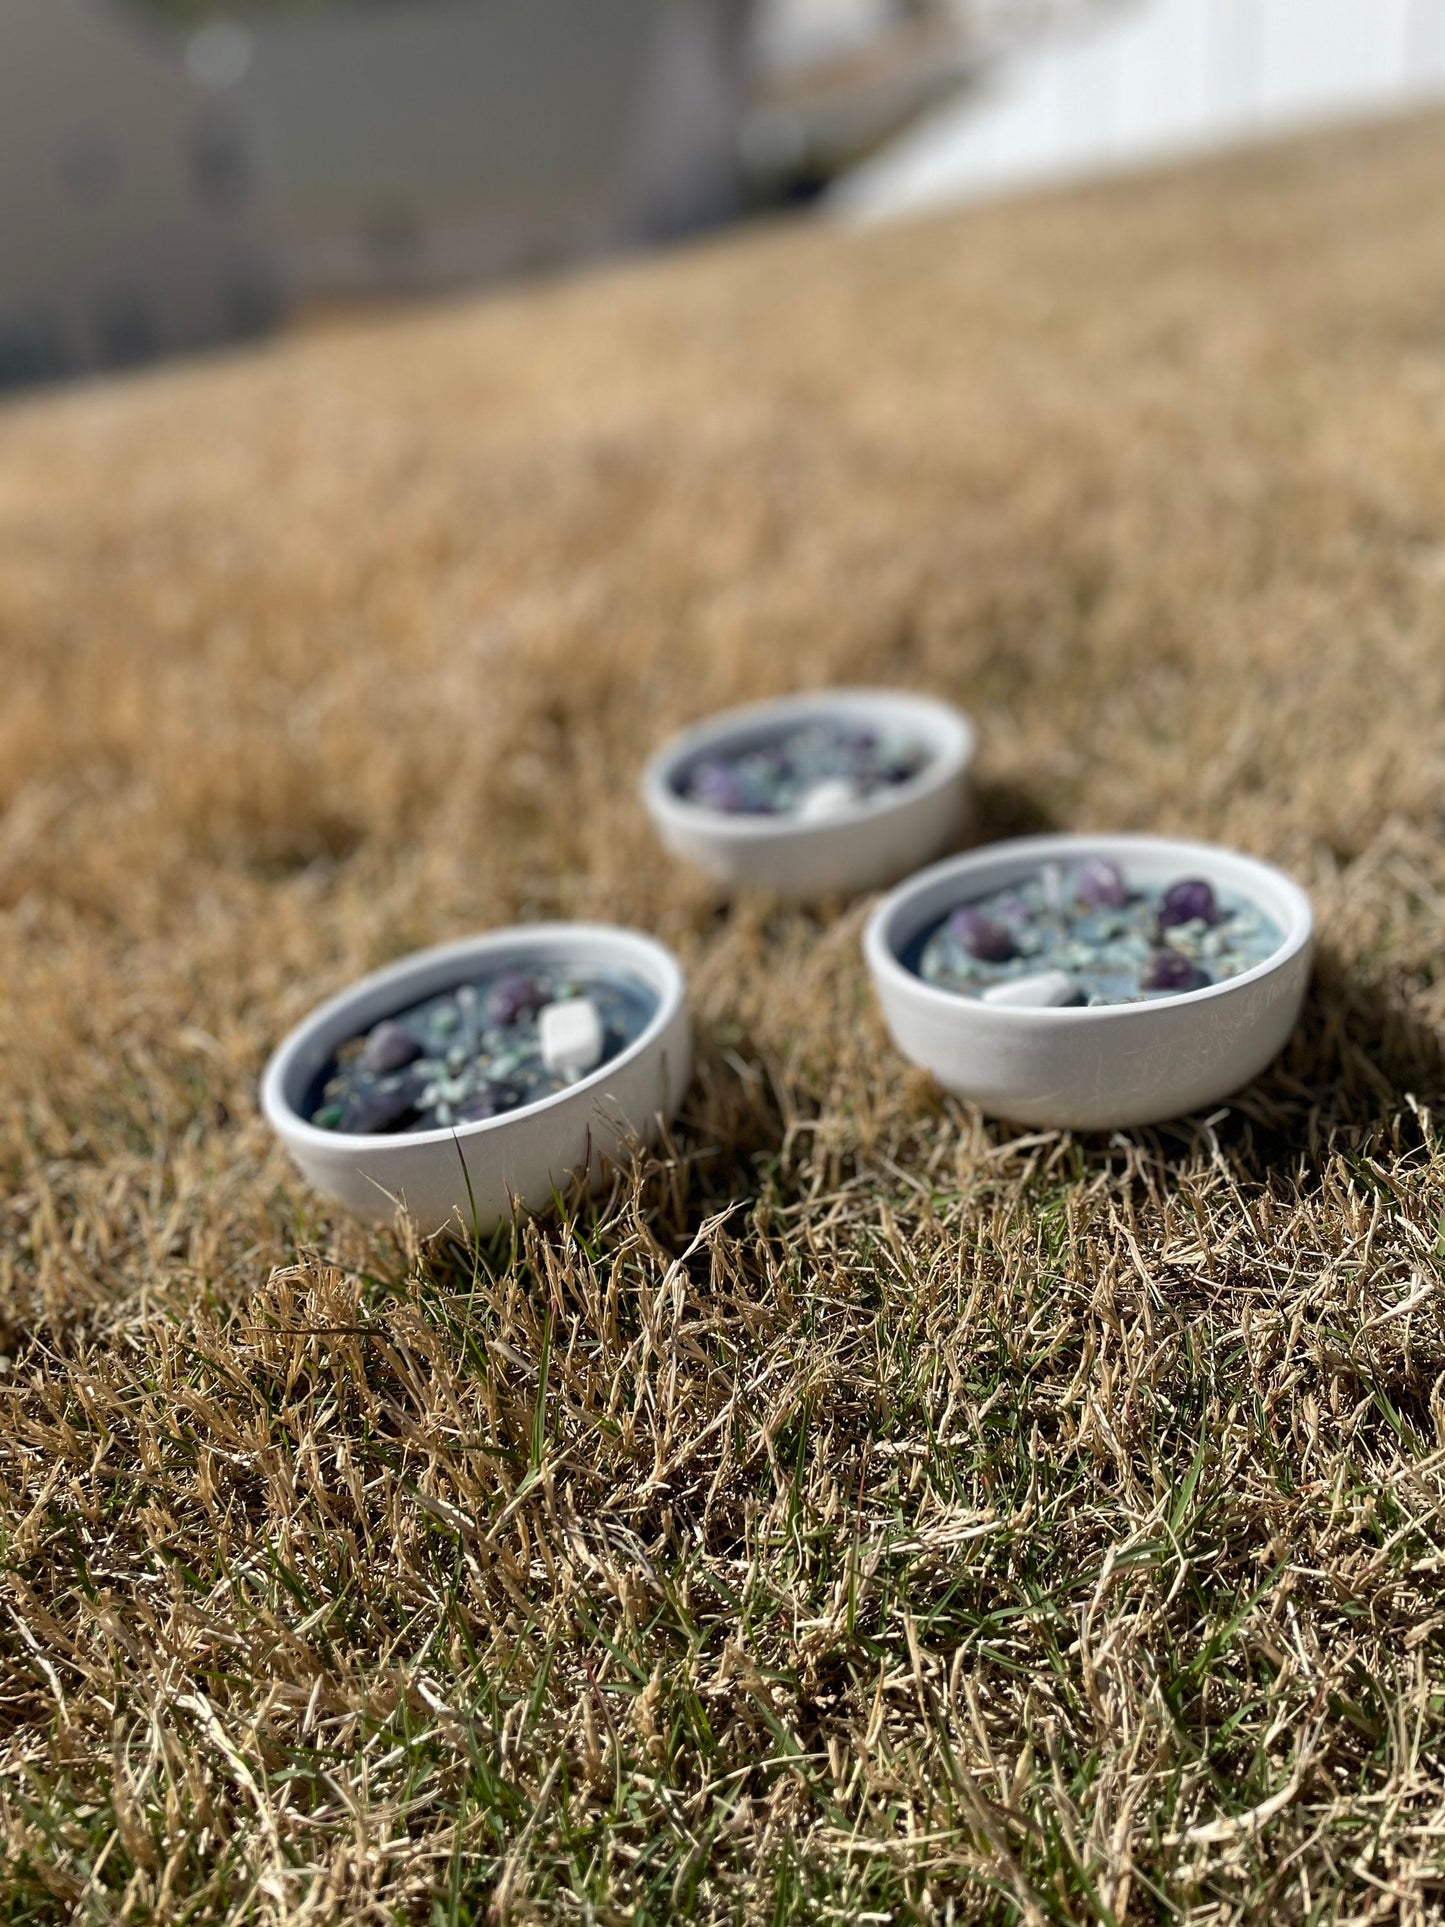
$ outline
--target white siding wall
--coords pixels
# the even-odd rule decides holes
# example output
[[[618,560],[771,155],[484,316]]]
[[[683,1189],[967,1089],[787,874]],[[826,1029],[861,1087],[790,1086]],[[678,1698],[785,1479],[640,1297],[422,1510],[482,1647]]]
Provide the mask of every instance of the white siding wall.
[[[1002,64],[987,89],[934,115],[839,185],[834,203],[857,218],[885,218],[928,206],[1107,171],[1318,121],[1396,111],[1445,94],[1445,0],[1119,0],[1091,25]]]

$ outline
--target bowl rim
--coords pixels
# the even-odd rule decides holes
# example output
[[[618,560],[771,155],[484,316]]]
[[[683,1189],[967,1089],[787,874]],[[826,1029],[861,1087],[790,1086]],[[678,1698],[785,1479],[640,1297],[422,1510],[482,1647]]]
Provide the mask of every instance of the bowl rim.
[[[316,1007],[289,1031],[270,1055],[260,1081],[261,1110],[274,1130],[289,1144],[333,1153],[419,1150],[503,1132],[509,1126],[560,1109],[641,1058],[661,1040],[686,1004],[686,980],[677,958],[658,939],[626,927],[594,923],[544,922],[507,926],[411,952],[357,980]],[[524,953],[527,943],[542,939],[570,950],[579,963],[599,940],[628,949],[650,967],[649,987],[657,991],[658,1005],[644,1030],[626,1048],[568,1087],[490,1118],[414,1132],[362,1133],[328,1130],[303,1117],[286,1096],[286,1083],[296,1059],[319,1032],[330,1028],[347,1010],[386,988],[401,991],[407,980],[451,961],[459,965],[498,952]]]
[[[1277,866],[1228,846],[1152,833],[1087,831],[1063,832],[1001,840],[943,860],[911,876],[894,888],[871,912],[862,937],[865,960],[879,990],[886,984],[938,1013],[968,1020],[976,1014],[998,1023],[1016,1023],[1020,1027],[1149,1020],[1153,1013],[1203,1006],[1277,972],[1311,944],[1315,925],[1312,903],[1302,887]],[[914,901],[946,879],[963,878],[1003,857],[1044,860],[1132,852],[1179,852],[1209,876],[1211,862],[1220,857],[1255,874],[1288,908],[1289,922],[1280,944],[1258,963],[1243,972],[1202,988],[1151,997],[1145,1002],[1091,1006],[1029,1007],[992,1005],[934,986],[903,964],[895,948],[891,927]]]
[[[766,698],[720,710],[673,734],[648,758],[639,781],[642,800],[654,818],[668,818],[682,826],[741,844],[829,834],[887,814],[951,785],[974,762],[978,746],[978,728],[967,714],[945,699],[909,689],[843,685]],[[784,723],[791,718],[832,713],[876,713],[880,709],[912,713],[931,734],[929,761],[912,777],[870,797],[856,799],[820,820],[806,821],[795,815],[771,816],[733,815],[680,796],[670,780],[683,764],[708,748],[718,748],[771,722]]]

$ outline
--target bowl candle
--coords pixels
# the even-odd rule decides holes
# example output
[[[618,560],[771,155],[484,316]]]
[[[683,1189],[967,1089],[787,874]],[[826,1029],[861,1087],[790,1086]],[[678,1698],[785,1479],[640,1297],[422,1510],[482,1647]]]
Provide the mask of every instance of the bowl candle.
[[[901,1054],[992,1115],[1030,1126],[1103,1131],[1156,1122],[1217,1103],[1255,1077],[1283,1047],[1298,1017],[1309,976],[1314,924],[1309,900],[1292,879],[1270,865],[1225,848],[1148,835],[1056,835],[1000,843],[939,863],[900,884],[875,910],[865,931],[864,952],[889,1031]]]
[[[489,1230],[521,1208],[544,1211],[578,1174],[599,1177],[604,1159],[624,1158],[636,1142],[653,1143],[676,1111],[691,1075],[691,1033],[682,974],[670,951],[639,933],[602,925],[542,924],[495,931],[409,956],[354,985],[313,1012],[276,1050],[264,1074],[261,1106],[304,1176],[319,1191],[359,1217],[385,1222],[403,1206],[422,1232]]]
[[[825,690],[752,704],[713,717],[663,744],[644,770],[641,796],[665,846],[731,886],[759,886],[798,902],[879,886],[946,848],[965,826],[975,734],[969,721],[948,703],[902,691],[851,688]]]

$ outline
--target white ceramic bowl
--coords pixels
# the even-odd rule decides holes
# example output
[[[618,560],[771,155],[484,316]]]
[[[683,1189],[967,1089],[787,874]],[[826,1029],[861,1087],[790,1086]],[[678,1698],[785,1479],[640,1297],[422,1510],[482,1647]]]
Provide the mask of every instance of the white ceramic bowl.
[[[961,831],[967,819],[968,775],[976,745],[975,729],[962,713],[942,701],[892,690],[838,689],[796,695],[730,709],[671,739],[649,761],[642,776],[642,797],[665,847],[731,885],[760,885],[795,901],[879,887],[940,852]],[[690,767],[715,754],[744,752],[804,723],[832,719],[890,730],[923,743],[931,754],[916,777],[819,820],[727,814],[684,798],[677,784]]]
[[[1117,1128],[1159,1121],[1214,1104],[1253,1079],[1281,1049],[1297,1020],[1310,971],[1313,919],[1309,899],[1289,877],[1263,862],[1214,846],[1145,835],[1049,835],[1004,842],[934,866],[900,885],[874,912],[865,931],[865,955],[891,1036],[905,1057],[932,1072],[943,1086],[994,1115],[1027,1125],[1084,1129]],[[1080,1008],[1021,1009],[992,1006],[930,986],[900,961],[913,940],[954,908],[1024,879],[1048,861],[1071,865],[1093,855],[1119,863],[1131,884],[1157,886],[1194,875],[1254,901],[1284,932],[1278,949],[1257,966],[1214,986],[1133,1004]]]
[[[264,1073],[261,1094],[264,1113],[313,1187],[364,1220],[388,1221],[402,1205],[425,1235],[447,1228],[484,1234],[509,1217],[514,1201],[534,1211],[546,1208],[574,1174],[587,1168],[595,1178],[604,1159],[624,1152],[629,1135],[653,1142],[682,1099],[691,1074],[691,1034],[681,970],[669,951],[648,937],[608,926],[549,924],[502,929],[414,954],[364,979],[317,1009],[277,1048]],[[568,1089],[486,1121],[412,1133],[345,1134],[312,1125],[301,1112],[315,1079],[338,1045],[401,1010],[484,972],[554,963],[617,970],[641,979],[658,997],[658,1007],[644,1031],[628,1048]]]

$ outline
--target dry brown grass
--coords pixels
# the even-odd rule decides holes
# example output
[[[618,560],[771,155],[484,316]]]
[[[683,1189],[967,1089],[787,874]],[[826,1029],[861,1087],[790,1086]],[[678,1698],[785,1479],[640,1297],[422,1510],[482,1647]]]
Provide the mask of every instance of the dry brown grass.
[[[0,940],[2,1109],[4,1920],[1434,1920],[1445,1897],[1445,1330],[1441,1038],[1445,1015],[1445,262],[1439,225],[1445,125],[1430,121],[872,237],[786,231],[552,290],[283,343],[255,357],[10,409],[0,420]],[[1218,1116],[1104,1142],[1010,1133],[941,1098],[887,1050],[856,951],[863,905],[820,918],[715,900],[656,853],[631,793],[635,765],[662,729],[740,695],[864,676],[931,688],[965,702],[986,730],[985,827],[1158,826],[1236,842],[1294,867],[1314,890],[1324,930],[1316,989],[1288,1057]],[[531,1225],[467,1262],[339,1223],[303,1193],[255,1115],[254,1086],[267,1046],[324,991],[418,941],[560,911],[653,927],[691,967],[702,1063],[674,1144],[569,1223]]]

